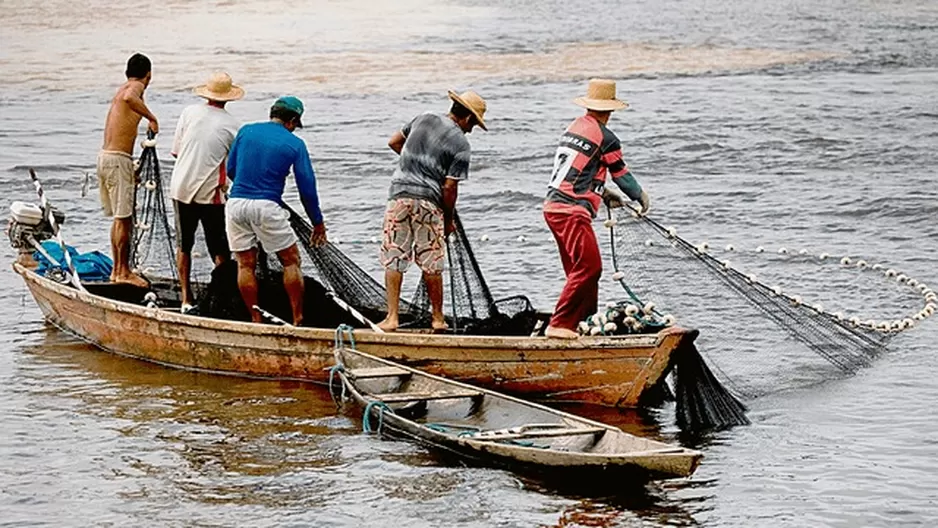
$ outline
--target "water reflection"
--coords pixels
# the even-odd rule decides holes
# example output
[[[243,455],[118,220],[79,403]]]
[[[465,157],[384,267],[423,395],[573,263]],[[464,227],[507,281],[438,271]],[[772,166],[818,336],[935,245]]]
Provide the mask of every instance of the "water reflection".
[[[167,496],[207,506],[237,505],[291,510],[297,508],[353,509],[350,500],[361,509],[395,500],[411,503],[460,503],[469,489],[488,498],[471,508],[486,512],[493,497],[503,500],[520,493],[528,502],[560,501],[556,526],[612,526],[628,517],[688,519],[692,518],[667,491],[675,483],[565,482],[516,475],[506,471],[468,466],[412,444],[361,434],[360,409],[351,404],[338,412],[326,388],[305,383],[250,380],[171,369],[103,352],[48,326],[19,346],[26,361],[20,368],[28,394],[23,394],[35,412],[48,413],[67,408],[77,422],[87,422],[79,441],[96,444],[97,463],[71,477],[90,486],[103,480],[115,484],[114,497],[126,501],[163,501]],[[592,417],[609,421],[634,433],[663,437],[654,421],[638,413],[596,409]],[[72,437],[44,439],[53,445],[77,441]],[[536,523],[534,515],[522,524]]]

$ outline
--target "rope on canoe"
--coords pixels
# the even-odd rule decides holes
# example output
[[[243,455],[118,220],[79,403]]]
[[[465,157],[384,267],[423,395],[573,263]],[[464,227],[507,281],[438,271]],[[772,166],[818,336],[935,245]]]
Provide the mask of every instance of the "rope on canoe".
[[[383,424],[383,418],[385,411],[394,414],[394,411],[384,402],[375,400],[368,403],[365,408],[363,415],[363,433],[375,433],[380,434]],[[372,429],[370,422],[370,416],[373,408],[378,409],[378,425],[376,429]]]
[[[335,348],[344,348],[345,338],[347,337],[352,349],[356,349],[356,346],[354,336],[354,328],[346,324],[340,324],[335,331],[335,337],[334,344]]]
[[[339,397],[337,399],[334,389],[334,379],[337,374],[345,371],[343,364],[336,364],[329,369],[328,387],[330,395],[337,408],[339,408],[346,398],[346,385],[344,381],[340,381],[341,387],[341,392]]]

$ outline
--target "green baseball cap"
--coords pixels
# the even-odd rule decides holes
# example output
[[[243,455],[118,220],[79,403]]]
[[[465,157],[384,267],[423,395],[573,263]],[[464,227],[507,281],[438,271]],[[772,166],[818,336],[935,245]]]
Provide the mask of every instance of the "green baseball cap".
[[[294,112],[301,117],[304,112],[304,107],[302,102],[297,98],[293,96],[283,96],[276,100],[272,107],[278,108],[277,107]],[[303,127],[302,122],[298,120],[297,126],[301,128]]]

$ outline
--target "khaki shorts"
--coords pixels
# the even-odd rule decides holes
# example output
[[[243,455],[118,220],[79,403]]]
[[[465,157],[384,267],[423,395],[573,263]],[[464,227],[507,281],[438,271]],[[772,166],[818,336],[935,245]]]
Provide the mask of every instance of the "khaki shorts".
[[[290,215],[287,210],[271,200],[257,199],[230,198],[225,206],[226,226],[227,236],[230,248],[233,252],[241,252],[255,248],[259,242],[267,253],[277,253],[296,244],[297,239],[289,221]]]
[[[133,216],[136,186],[133,162],[132,157],[127,153],[116,151],[103,151],[99,152],[97,163],[97,170],[100,198],[104,215],[115,218],[127,218]]]
[[[409,198],[399,198],[388,201],[384,223],[384,235],[380,255],[381,264],[388,269],[404,273],[412,260],[426,274],[438,274],[443,271],[445,254],[444,245],[444,219],[442,210],[434,202]]]

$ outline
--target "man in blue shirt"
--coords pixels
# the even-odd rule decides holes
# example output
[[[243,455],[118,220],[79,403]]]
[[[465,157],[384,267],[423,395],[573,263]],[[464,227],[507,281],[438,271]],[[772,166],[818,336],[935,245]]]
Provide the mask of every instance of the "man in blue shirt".
[[[305,143],[293,134],[295,128],[302,128],[301,117],[304,111],[302,103],[297,97],[287,96],[277,100],[270,109],[270,121],[246,125],[240,129],[232,144],[227,163],[227,173],[233,184],[230,191],[226,209],[226,224],[228,241],[238,263],[238,284],[241,295],[251,314],[253,323],[261,323],[261,314],[252,309],[258,298],[258,285],[255,273],[259,242],[267,253],[276,253],[282,265],[284,285],[291,304],[294,325],[302,325],[304,284],[296,238],[289,221],[289,213],[283,206],[282,196],[286,178],[292,167],[303,206],[314,227],[310,243],[317,246],[326,242],[326,233],[317,193],[315,177]]]

